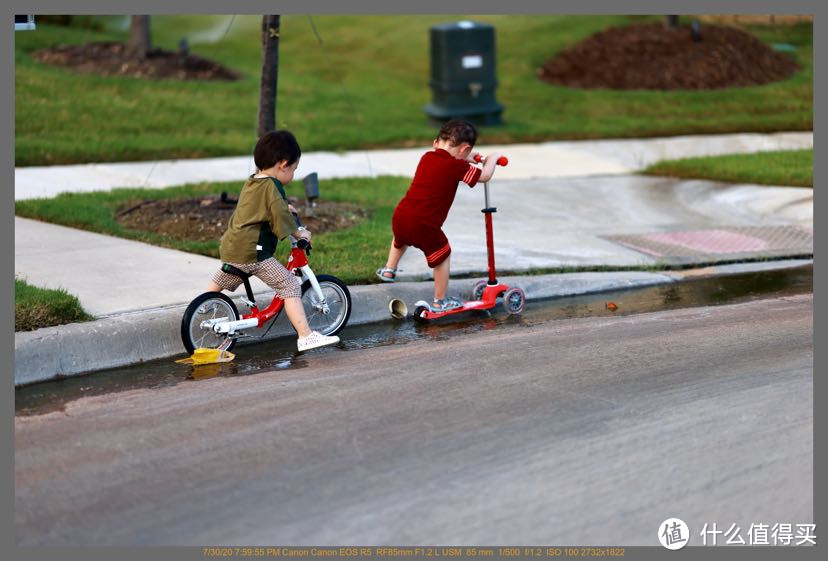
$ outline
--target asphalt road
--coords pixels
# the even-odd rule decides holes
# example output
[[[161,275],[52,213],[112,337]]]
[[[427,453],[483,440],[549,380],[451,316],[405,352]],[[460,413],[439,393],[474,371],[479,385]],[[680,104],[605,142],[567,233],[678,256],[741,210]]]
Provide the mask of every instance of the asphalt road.
[[[293,368],[240,377],[222,377],[75,400],[60,412],[15,418],[15,531],[17,545],[658,545],[657,534],[664,519],[678,516],[691,527],[691,545],[701,545],[701,526],[716,524],[723,532],[735,524],[746,542],[751,523],[813,523],[813,298],[810,294],[724,306],[685,309],[628,316],[507,324],[474,333],[357,350],[323,349],[296,359]]]

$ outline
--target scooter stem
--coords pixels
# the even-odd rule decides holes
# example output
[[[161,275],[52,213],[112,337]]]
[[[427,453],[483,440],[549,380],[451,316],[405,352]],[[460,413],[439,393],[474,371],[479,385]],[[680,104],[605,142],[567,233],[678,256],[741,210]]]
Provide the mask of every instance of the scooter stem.
[[[482,211],[485,215],[486,238],[488,262],[488,284],[493,286],[498,284],[495,271],[495,262],[493,238],[493,227],[492,214],[496,212],[496,208],[490,207],[488,181],[484,183],[485,207]]]

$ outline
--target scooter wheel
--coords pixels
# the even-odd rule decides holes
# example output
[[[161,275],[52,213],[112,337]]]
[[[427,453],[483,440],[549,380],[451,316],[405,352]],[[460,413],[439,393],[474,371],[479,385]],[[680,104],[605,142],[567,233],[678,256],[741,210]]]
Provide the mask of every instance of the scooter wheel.
[[[425,323],[429,320],[423,314],[429,309],[424,306],[419,306],[414,309],[413,317],[416,321],[421,323]]]
[[[515,287],[507,290],[503,296],[503,302],[506,309],[510,314],[519,314],[525,309],[525,295],[522,289]]]
[[[481,280],[474,284],[471,292],[471,296],[470,300],[477,301],[481,300],[485,289],[488,284],[486,280]]]

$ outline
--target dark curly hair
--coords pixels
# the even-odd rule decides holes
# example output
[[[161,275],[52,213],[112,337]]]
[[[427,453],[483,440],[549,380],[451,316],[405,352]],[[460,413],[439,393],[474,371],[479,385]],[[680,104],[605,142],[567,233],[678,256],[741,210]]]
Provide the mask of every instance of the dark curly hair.
[[[470,122],[460,119],[452,119],[443,124],[437,137],[439,139],[449,141],[456,146],[467,142],[471,147],[475,145],[477,137],[477,131],[474,125]]]
[[[267,132],[258,141],[254,149],[254,161],[258,170],[269,169],[285,159],[290,166],[301,157],[301,150],[297,141],[293,134],[286,130]]]

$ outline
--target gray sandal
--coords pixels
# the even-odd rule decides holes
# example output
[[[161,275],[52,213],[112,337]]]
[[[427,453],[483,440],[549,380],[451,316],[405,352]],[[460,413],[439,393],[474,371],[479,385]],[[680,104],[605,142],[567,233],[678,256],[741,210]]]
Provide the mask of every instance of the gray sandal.
[[[381,281],[386,282],[395,282],[396,278],[396,269],[386,268],[388,267],[384,267],[376,270],[376,275]]]
[[[447,311],[463,307],[463,302],[457,298],[451,297],[447,297],[441,300],[434,299],[431,306],[431,310],[436,312]]]

